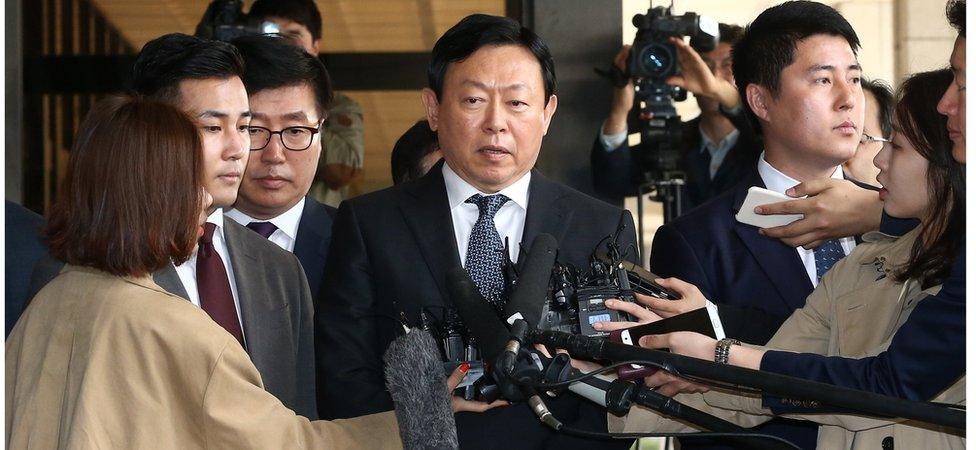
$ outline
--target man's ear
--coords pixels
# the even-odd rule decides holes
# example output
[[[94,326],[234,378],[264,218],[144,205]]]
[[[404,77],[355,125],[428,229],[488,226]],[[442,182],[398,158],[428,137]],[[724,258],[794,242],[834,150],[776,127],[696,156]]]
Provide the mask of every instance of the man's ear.
[[[421,94],[428,122],[432,131],[437,131],[438,127],[438,123],[439,103],[436,95],[432,89],[424,88]]]
[[[746,89],[745,95],[745,99],[748,106],[758,118],[763,121],[769,121],[769,109],[768,104],[772,97],[769,91],[765,88],[756,84],[749,84]]]
[[[552,118],[557,108],[557,97],[554,93],[553,95],[551,95],[547,104],[544,109],[544,128],[543,130],[544,136],[547,132]]]
[[[320,42],[321,44],[321,39],[314,39],[312,43],[312,45],[314,49],[314,55],[312,56],[318,56],[321,51]]]

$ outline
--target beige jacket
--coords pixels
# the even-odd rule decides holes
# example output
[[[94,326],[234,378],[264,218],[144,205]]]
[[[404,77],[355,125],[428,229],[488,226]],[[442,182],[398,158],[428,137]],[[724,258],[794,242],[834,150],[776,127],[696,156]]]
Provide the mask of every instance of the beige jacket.
[[[401,448],[394,413],[382,413],[348,420],[312,422],[290,411],[263,389],[261,377],[242,348],[232,336],[214,323],[204,311],[158,287],[150,278],[122,278],[89,268],[69,266],[37,295],[6,340],[5,430],[7,448],[21,449],[88,448],[139,449],[196,449]]]
[[[804,307],[794,312],[764,348],[856,358],[877,355],[887,348],[895,332],[906,320],[919,301],[928,295],[938,292],[941,286],[936,286],[923,291],[915,279],[899,284],[892,279],[891,272],[907,260],[913,242],[918,233],[917,229],[898,239],[875,231],[865,235],[864,242],[831,269],[807,299]],[[898,420],[881,420],[853,415],[827,414],[786,415],[819,423],[818,449],[881,449],[883,439],[893,437],[895,449],[965,449],[965,439],[930,425]],[[761,406],[761,397],[735,394],[726,391],[714,390],[704,394],[682,394],[675,397],[680,401],[741,425],[751,427],[769,420],[772,412]],[[608,417],[610,431],[697,431],[685,425],[662,417],[655,412],[636,407],[624,418]],[[963,404],[965,400],[965,376],[932,400],[939,402]]]

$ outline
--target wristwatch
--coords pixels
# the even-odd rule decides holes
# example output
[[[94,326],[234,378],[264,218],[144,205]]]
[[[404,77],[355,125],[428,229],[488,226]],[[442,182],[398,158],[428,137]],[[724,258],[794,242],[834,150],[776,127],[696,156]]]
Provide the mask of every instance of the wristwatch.
[[[714,362],[722,364],[728,364],[730,348],[733,345],[740,345],[741,341],[731,338],[725,338],[717,341],[715,348],[715,357]]]

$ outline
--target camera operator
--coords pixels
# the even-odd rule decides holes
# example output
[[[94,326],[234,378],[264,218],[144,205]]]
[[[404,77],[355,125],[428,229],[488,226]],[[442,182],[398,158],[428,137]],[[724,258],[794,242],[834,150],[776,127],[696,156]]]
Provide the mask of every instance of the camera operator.
[[[701,116],[682,124],[682,154],[679,167],[687,176],[688,193],[681,207],[685,211],[700,204],[735,184],[754,166],[762,146],[745,114],[735,86],[731,68],[731,47],[742,35],[742,27],[719,23],[719,43],[714,50],[700,54],[682,40],[673,37],[671,42],[676,46],[681,73],[666,80],[668,84],[680,87],[693,93],[701,110]],[[644,181],[640,153],[648,150],[643,145],[632,151],[627,142],[628,121],[635,94],[632,79],[627,84],[614,90],[610,111],[593,146],[591,157],[594,185],[598,192],[605,196],[619,199],[625,196],[636,195],[638,186]],[[615,57],[614,64],[621,71],[625,70],[631,47],[626,44]],[[637,120],[649,120],[644,115]]]

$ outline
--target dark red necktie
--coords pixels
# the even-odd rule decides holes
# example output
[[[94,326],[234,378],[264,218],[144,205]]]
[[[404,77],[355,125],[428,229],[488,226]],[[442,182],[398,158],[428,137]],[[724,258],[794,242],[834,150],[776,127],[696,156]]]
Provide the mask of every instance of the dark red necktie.
[[[214,321],[230,333],[245,347],[243,336],[226,270],[222,261],[213,244],[213,236],[216,225],[208,222],[204,226],[204,233],[200,240],[196,264],[197,286],[202,309],[208,313]]]

